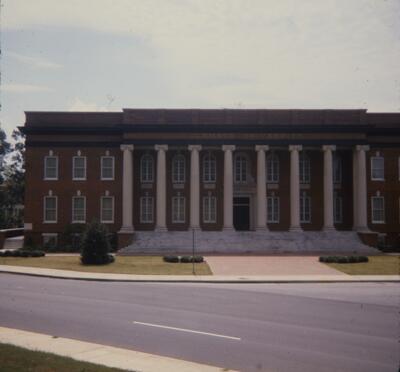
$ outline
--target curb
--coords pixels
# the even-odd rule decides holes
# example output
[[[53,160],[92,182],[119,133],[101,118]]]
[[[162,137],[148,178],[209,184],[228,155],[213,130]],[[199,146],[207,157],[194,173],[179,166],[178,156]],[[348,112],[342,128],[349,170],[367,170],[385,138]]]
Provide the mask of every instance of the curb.
[[[281,277],[277,276],[263,277],[220,277],[216,276],[213,278],[202,276],[195,278],[182,277],[184,278],[173,278],[164,276],[159,278],[152,276],[148,278],[141,276],[136,277],[133,275],[127,278],[100,277],[92,276],[79,276],[80,272],[71,272],[71,275],[58,273],[55,269],[53,273],[39,272],[34,273],[20,270],[20,267],[15,267],[9,266],[9,269],[4,269],[0,267],[0,273],[38,277],[58,279],[104,282],[161,283],[190,283],[219,284],[264,284],[273,283],[277,284],[292,283],[300,283],[298,284],[310,283],[396,283],[400,282],[400,275],[383,276],[385,275],[377,276],[366,275],[362,276],[352,276],[346,275],[334,276],[326,275],[326,278],[317,277],[312,279],[312,275],[306,276],[295,276],[291,277],[285,276]],[[109,274],[101,274],[104,275],[111,275]]]

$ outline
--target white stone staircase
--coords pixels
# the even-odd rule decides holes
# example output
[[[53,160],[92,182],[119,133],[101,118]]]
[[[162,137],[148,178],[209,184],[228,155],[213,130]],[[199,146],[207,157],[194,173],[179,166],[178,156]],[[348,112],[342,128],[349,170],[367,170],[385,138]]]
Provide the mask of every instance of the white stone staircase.
[[[358,237],[357,233],[352,231],[310,232],[297,232],[243,231],[204,231],[196,230],[194,234],[195,253],[221,253],[225,254],[240,253],[278,254],[283,253],[318,253],[331,254],[335,253],[352,254],[376,254],[380,251],[363,244]],[[191,253],[193,244],[193,231],[167,231],[163,232],[151,231],[136,231],[132,244],[120,250],[119,254],[123,255],[136,254],[150,254]]]

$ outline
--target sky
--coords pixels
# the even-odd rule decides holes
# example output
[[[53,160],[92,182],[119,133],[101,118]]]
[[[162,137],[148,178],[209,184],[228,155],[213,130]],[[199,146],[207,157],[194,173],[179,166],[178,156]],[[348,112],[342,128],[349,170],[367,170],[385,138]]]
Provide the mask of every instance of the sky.
[[[24,111],[119,111],[123,108],[343,108],[363,108],[373,111],[400,112],[400,0],[123,0],[1,0],[1,84],[0,88],[1,110],[0,115],[1,125],[9,135],[14,127],[24,124]]]

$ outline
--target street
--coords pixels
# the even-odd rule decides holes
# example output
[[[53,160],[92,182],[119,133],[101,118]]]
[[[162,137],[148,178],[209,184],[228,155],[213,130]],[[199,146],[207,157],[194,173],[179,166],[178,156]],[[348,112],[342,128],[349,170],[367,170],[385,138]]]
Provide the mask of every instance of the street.
[[[200,284],[114,283],[52,279],[5,274],[0,274],[0,326],[15,328],[120,347],[244,371],[397,371],[399,364],[400,321],[399,316],[400,297],[398,283],[287,284]]]

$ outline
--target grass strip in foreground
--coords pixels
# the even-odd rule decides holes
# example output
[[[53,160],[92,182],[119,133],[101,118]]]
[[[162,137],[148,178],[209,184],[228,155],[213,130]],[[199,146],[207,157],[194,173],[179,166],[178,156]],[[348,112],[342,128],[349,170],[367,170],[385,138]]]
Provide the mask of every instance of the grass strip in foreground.
[[[99,273],[129,274],[138,275],[192,275],[192,264],[188,263],[166,263],[161,256],[116,256],[115,262],[107,265],[81,265],[79,256],[46,256],[35,258],[9,257],[0,257],[0,265],[22,266],[75,271]],[[196,275],[213,275],[207,263],[195,263],[195,269]]]
[[[73,359],[39,351],[33,351],[23,348],[7,344],[0,343],[0,370],[3,372],[24,372],[28,371],[35,372],[113,372],[120,372],[125,371],[120,369],[107,367],[95,364],[85,362],[77,361]]]
[[[334,263],[327,263],[325,264],[335,269],[350,275],[400,275],[400,256],[369,256],[369,262],[363,263],[346,263],[342,264]]]

